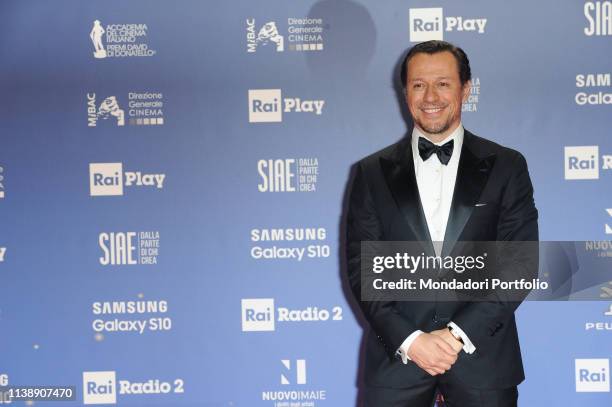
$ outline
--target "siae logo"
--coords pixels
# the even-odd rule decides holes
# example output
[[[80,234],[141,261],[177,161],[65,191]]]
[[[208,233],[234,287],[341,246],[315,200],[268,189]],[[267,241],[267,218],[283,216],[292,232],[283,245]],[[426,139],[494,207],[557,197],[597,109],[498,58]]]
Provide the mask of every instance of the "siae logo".
[[[443,40],[443,36],[444,31],[448,32],[459,31],[478,32],[480,35],[484,33],[487,22],[487,18],[478,18],[470,19],[459,16],[455,17],[443,17],[443,8],[411,8],[409,12],[410,42],[420,42],[432,40]]]
[[[249,119],[250,123],[271,122],[282,122],[282,112],[289,113],[293,112],[300,113],[313,113],[317,115],[321,115],[325,102],[324,100],[304,100],[300,98],[282,98],[281,93],[281,89],[256,89],[248,91]]]
[[[612,36],[612,1],[587,1],[584,5],[584,14],[587,24],[583,31],[586,36]]]
[[[143,173],[139,171],[135,172],[123,171],[122,163],[90,163],[89,167],[90,179],[90,196],[112,196],[123,195],[123,187],[137,186],[154,187],[162,190],[165,178],[165,174]]]
[[[319,174],[318,158],[302,158],[296,159],[290,158],[288,159],[280,159],[258,160],[257,165],[257,170],[262,182],[258,184],[258,192],[315,192]]]
[[[145,265],[157,264],[160,245],[160,235],[158,231],[148,231],[144,232],[103,232],[99,234],[98,241],[103,256],[99,257],[99,263],[104,266],[113,265],[134,265],[138,264]]]
[[[575,366],[576,392],[610,392],[609,369],[609,359],[575,359]]]
[[[138,264],[136,249],[136,243],[137,237],[135,232],[118,232],[116,233],[113,232],[109,233],[99,233],[99,243],[100,247],[103,252],[103,256],[99,258],[100,265],[133,265]]]
[[[105,121],[111,119],[111,121],[115,122],[117,126],[125,126],[125,114],[124,110],[120,109],[116,96],[112,96],[105,98],[96,110],[96,93],[87,93],[87,105],[88,127],[96,127],[99,119]]]
[[[262,298],[260,299],[241,299],[242,317],[242,332],[253,331],[275,331],[275,325],[274,298]]]
[[[295,371],[292,371],[292,361],[284,358],[281,362],[284,368],[284,372],[281,375],[281,385],[289,385],[293,383],[298,384],[307,384],[306,359],[297,359],[293,365],[295,367]]]
[[[83,404],[116,404],[116,375],[114,371],[98,371],[96,372],[83,372]]]

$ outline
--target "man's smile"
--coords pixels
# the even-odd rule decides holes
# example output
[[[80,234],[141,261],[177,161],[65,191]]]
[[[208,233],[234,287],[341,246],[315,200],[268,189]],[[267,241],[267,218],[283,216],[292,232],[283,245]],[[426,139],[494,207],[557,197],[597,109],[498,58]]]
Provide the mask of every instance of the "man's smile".
[[[425,113],[428,116],[436,116],[443,111],[444,107],[429,107],[425,108],[421,108],[421,111]]]

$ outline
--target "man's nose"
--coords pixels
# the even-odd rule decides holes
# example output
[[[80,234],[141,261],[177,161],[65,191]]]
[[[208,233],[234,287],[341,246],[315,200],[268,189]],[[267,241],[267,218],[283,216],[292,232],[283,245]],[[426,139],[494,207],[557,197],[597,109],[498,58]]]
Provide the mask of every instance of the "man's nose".
[[[435,86],[427,86],[425,92],[423,99],[427,102],[433,102],[437,100],[438,98],[438,94],[435,88]]]

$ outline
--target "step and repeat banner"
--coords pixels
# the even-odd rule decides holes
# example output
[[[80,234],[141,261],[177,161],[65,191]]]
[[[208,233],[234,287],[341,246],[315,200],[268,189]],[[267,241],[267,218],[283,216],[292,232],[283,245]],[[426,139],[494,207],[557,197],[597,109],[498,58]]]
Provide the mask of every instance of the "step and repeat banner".
[[[308,407],[357,405],[363,325],[342,282],[341,219],[351,164],[410,132],[396,74],[406,48],[425,39],[443,39],[461,46],[470,57],[474,79],[469,100],[463,105],[463,124],[472,132],[523,152],[534,184],[542,240],[585,241],[610,256],[612,233],[612,3],[608,1],[405,1],[325,0],[147,1],[5,0],[0,5],[0,88],[2,95],[0,118],[0,386],[71,386],[74,401],[58,401],[53,405],[232,406]],[[524,302],[517,314],[527,379],[519,388],[521,406],[611,405],[610,362],[612,355],[612,273],[600,289],[601,302]],[[3,394],[0,404],[37,405],[45,402],[11,400]]]

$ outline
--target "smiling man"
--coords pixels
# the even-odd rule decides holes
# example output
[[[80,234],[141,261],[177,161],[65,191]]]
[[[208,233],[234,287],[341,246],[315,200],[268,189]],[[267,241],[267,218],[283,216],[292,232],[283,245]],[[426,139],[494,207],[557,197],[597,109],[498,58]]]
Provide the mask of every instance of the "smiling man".
[[[477,136],[464,129],[461,120],[461,108],[470,91],[471,69],[464,50],[444,41],[428,41],[415,46],[408,51],[402,65],[401,78],[407,104],[414,123],[411,136],[358,162],[350,194],[347,217],[347,268],[350,285],[371,328],[366,344],[364,404],[372,407],[401,406],[412,407],[431,407],[436,391],[443,393],[447,406],[469,407],[474,406],[498,407],[517,406],[517,386],[524,378],[514,313],[519,301],[461,302],[361,301],[361,241],[426,241],[436,255],[451,249],[456,241],[538,241],[537,211],[533,199],[533,189],[524,157],[518,152]]]

